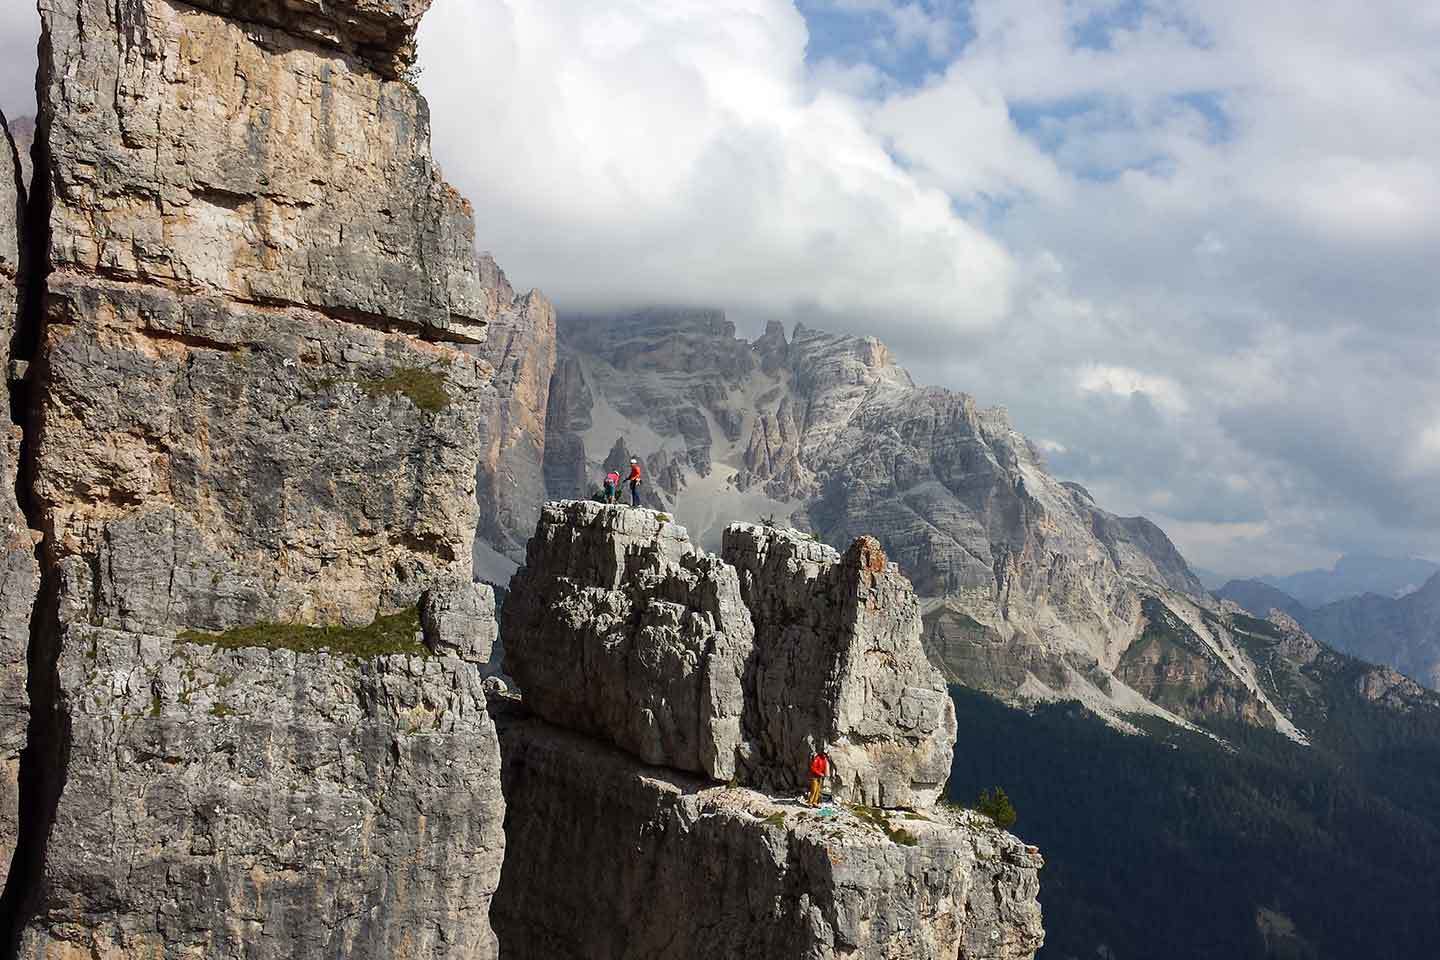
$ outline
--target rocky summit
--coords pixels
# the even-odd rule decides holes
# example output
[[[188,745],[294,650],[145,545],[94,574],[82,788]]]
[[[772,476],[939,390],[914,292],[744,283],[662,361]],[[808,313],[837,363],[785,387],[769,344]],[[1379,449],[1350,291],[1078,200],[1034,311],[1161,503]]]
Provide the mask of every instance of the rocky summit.
[[[431,163],[428,108],[412,83],[416,29],[430,1],[44,0],[36,123],[0,126],[0,359],[11,395],[0,455],[0,679],[0,933],[6,955],[30,958],[597,958],[742,957],[1031,959],[1042,943],[1038,853],[978,814],[937,805],[957,736],[953,707],[922,646],[921,603],[877,542],[861,538],[843,556],[796,531],[736,526],[721,554],[705,553],[669,515],[586,502],[545,503],[548,423],[584,412],[550,388],[558,375],[554,310],[539,292],[516,293],[491,257],[475,254],[471,210]],[[831,802],[813,809],[796,802],[811,752],[824,745],[835,760]],[[526,556],[506,595],[475,579],[475,564]]]

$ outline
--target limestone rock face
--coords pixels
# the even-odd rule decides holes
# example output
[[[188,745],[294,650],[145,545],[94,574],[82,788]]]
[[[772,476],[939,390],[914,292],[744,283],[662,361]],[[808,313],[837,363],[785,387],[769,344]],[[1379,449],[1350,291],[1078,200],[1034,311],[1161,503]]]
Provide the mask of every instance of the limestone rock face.
[[[430,159],[428,107],[412,86],[377,73],[371,65],[315,44],[304,16],[276,15],[274,28],[255,16],[243,22],[170,0],[119,4],[98,0],[56,0],[43,11],[50,82],[42,84],[40,108],[48,133],[54,194],[51,252],[54,267],[272,306],[299,306],[445,339],[483,339],[484,305],[468,204],[441,180]],[[428,2],[357,2],[306,6],[343,15],[359,10],[388,10],[391,29],[408,31]]]
[[[956,732],[955,712],[941,675],[925,657],[920,607],[909,584],[873,538],[860,537],[842,557],[831,548],[795,531],[738,523],[725,530],[723,558],[739,570],[742,595],[755,622],[756,652],[750,668],[752,695],[747,703],[746,728],[754,770],[749,779],[783,789],[801,786],[810,756],[826,744],[847,800],[884,807],[928,807],[938,798],[948,777]]]
[[[8,416],[0,417],[0,476],[6,479],[0,487],[0,863],[7,869],[15,846],[18,828],[20,754],[25,744],[30,712],[27,691],[27,654],[30,637],[30,619],[39,583],[39,569],[34,553],[37,536],[31,532],[17,499],[13,480],[19,471],[21,430]],[[24,220],[22,180],[4,116],[0,114],[0,213],[0,371],[11,371],[12,349],[24,295],[21,289],[21,242]]]
[[[927,807],[935,802],[948,776],[956,731],[953,707],[939,672],[925,659],[919,606],[909,585],[871,539],[861,539],[844,555],[793,532],[739,524],[727,530],[723,560],[695,548],[684,529],[655,512],[577,500],[546,503],[524,567],[514,575],[502,616],[507,671],[515,678],[531,710],[549,722],[603,739],[650,763],[771,790],[791,790],[804,785],[811,756],[828,745],[843,798],[884,807]]]
[[[502,613],[506,671],[515,678],[531,710],[552,723],[600,737],[649,762],[725,780],[735,776],[744,702],[741,681],[755,638],[734,569],[694,548],[685,531],[654,513],[585,501],[547,502],[528,550],[527,563],[514,575]]]
[[[499,642],[494,589],[490,585],[465,579],[458,579],[431,587],[421,599],[420,616],[426,646],[438,654],[458,657],[477,666],[484,677],[499,673],[503,652]]]
[[[479,442],[475,427],[487,410],[489,366],[442,341],[482,339],[489,304],[474,254],[468,206],[440,179],[429,158],[427,107],[414,89],[350,52],[403,56],[424,3],[369,0],[327,5],[260,4],[240,21],[215,14],[239,5],[56,0],[45,5],[40,126],[48,138],[52,277],[41,356],[43,375],[35,485],[54,554],[89,621],[126,630],[220,629],[257,620],[356,623],[415,602],[430,581],[470,572]]]
[[[488,340],[477,352],[494,368],[495,410],[481,422],[482,456],[477,477],[477,496],[480,512],[476,541],[476,573],[487,570],[481,552],[486,550],[519,560],[523,558],[525,543],[534,530],[545,495],[546,425],[551,381],[556,365],[555,312],[547,300],[535,291],[518,297],[491,258],[481,257],[481,277],[485,289],[492,292]]]
[[[491,366],[476,351],[493,316],[525,305],[474,252],[470,207],[441,179],[430,158],[428,107],[403,74],[413,61],[414,30],[430,0],[199,0],[44,0],[33,211],[49,211],[27,230],[32,280],[51,267],[20,341],[38,340],[25,387],[27,498],[45,535],[30,657],[31,730],[21,779],[20,842],[3,910],[27,957],[496,956],[487,914],[503,853],[498,748],[483,694],[483,665],[495,651],[494,594],[470,584],[482,421],[496,413]],[[421,599],[432,658],[402,636],[402,654],[359,657],[237,647],[308,626],[359,626],[415,607]],[[271,632],[226,633],[267,622]]]
[[[357,663],[348,657],[256,649],[224,650],[159,638],[73,626],[66,635],[58,673],[71,728],[69,775],[49,845],[46,906],[24,932],[19,955],[28,958],[189,956],[467,958],[497,956],[487,916],[504,852],[498,745],[476,668],[457,659],[390,656]]]
[[[978,816],[939,811],[902,818],[871,812],[869,820],[843,807],[826,817],[745,789],[714,786],[672,771],[640,765],[631,757],[533,719],[500,716],[509,852],[494,905],[494,922],[508,958],[615,960],[790,958],[1029,960],[1044,941],[1037,897],[1040,856]]]

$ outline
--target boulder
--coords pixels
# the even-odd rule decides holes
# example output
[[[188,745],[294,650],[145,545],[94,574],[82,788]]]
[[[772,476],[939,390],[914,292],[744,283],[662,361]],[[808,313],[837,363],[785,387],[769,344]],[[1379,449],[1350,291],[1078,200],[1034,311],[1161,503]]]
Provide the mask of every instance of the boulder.
[[[784,790],[803,784],[809,759],[819,747],[827,746],[844,799],[884,807],[930,807],[941,794],[948,775],[956,733],[955,713],[941,674],[925,657],[919,604],[910,585],[873,538],[859,537],[843,555],[801,532],[751,524],[733,524],[724,533],[723,558],[739,571],[741,593],[755,624],[755,656],[747,669],[745,731],[748,747],[746,781]]]
[[[476,665],[485,678],[500,673],[504,649],[499,645],[494,588],[487,584],[461,579],[439,584],[427,591],[421,601],[420,618],[426,645],[436,654],[454,656]]]

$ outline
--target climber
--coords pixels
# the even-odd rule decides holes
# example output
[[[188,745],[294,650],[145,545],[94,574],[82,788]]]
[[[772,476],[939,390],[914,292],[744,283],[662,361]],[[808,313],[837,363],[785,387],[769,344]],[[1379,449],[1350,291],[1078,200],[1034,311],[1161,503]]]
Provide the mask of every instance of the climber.
[[[809,807],[818,807],[820,804],[823,782],[831,773],[831,764],[823,745],[820,750],[812,759],[809,766],[810,778],[810,791],[807,802]]]
[[[627,479],[631,495],[632,507],[640,507],[640,502],[641,468],[638,459],[632,458],[630,461],[630,470]]]
[[[620,476],[617,471],[611,470],[606,475],[604,479],[604,490],[605,502],[608,504],[617,504],[620,481]]]

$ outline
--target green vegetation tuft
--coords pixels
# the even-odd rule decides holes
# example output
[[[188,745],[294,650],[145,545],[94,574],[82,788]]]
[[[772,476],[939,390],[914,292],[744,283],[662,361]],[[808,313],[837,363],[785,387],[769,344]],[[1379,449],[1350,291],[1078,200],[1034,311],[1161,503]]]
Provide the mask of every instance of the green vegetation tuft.
[[[386,395],[403,395],[419,409],[434,414],[450,405],[450,397],[445,388],[445,376],[433,370],[411,367],[400,367],[384,379],[363,381],[360,385],[371,399]]]
[[[210,709],[209,713],[218,718],[222,718],[234,715],[235,711],[227,705],[217,701]]]
[[[429,650],[415,638],[420,629],[418,608],[411,608],[396,614],[378,617],[370,625],[359,627],[329,626],[318,627],[305,625],[263,623],[237,628],[221,633],[187,631],[178,636],[181,641],[224,649],[237,649],[254,647],[291,650],[305,653],[323,651],[360,658],[367,658],[392,654],[428,655]]]
[[[783,811],[776,811],[763,819],[764,823],[774,826],[785,826],[785,817]]]
[[[992,790],[981,790],[976,808],[981,813],[987,816],[999,827],[1006,830],[1010,829],[1015,823],[1017,819],[1017,813],[1010,799],[1002,788],[995,786]]]

